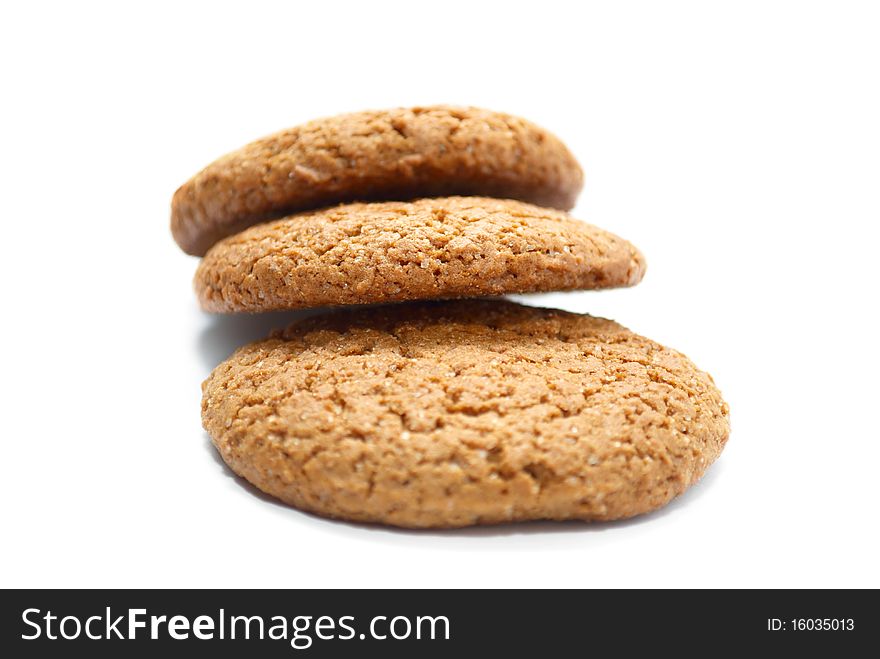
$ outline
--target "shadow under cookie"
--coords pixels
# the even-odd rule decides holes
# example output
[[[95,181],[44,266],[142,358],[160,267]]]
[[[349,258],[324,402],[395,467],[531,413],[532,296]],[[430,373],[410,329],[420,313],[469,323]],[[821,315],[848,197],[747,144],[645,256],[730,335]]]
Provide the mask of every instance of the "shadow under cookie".
[[[198,335],[196,347],[204,367],[209,371],[228,358],[241,346],[263,338],[273,331],[323,311],[319,309],[307,309],[309,310],[286,311],[260,314],[206,315],[207,323]]]
[[[664,507],[639,516],[618,520],[585,523],[580,520],[554,521],[543,520],[490,525],[447,528],[422,528],[416,529],[390,526],[378,523],[366,523],[335,519],[327,519],[317,514],[298,510],[263,492],[230,469],[218,453],[209,435],[205,433],[205,448],[219,469],[247,494],[254,497],[264,504],[275,506],[280,512],[298,516],[304,520],[321,525],[325,529],[333,530],[346,537],[362,533],[369,533],[392,540],[403,538],[419,539],[423,537],[452,539],[457,538],[495,538],[555,534],[569,535],[607,532],[647,523],[675,512],[678,508],[692,504],[711,490],[723,472],[723,464],[720,460],[698,481]],[[473,549],[475,545],[467,544],[467,551]]]

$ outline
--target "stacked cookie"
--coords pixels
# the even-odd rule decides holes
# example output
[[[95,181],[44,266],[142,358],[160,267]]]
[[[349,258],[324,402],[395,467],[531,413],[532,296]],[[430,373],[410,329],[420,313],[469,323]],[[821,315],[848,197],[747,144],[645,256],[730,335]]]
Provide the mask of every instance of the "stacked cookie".
[[[489,299],[503,294],[629,286],[640,282],[645,270],[643,255],[626,240],[568,216],[582,185],[581,169],[566,147],[553,135],[522,119],[485,110],[439,106],[353,114],[320,120],[264,138],[211,164],[178,190],[172,202],[172,233],[185,252],[203,257],[195,277],[196,292],[205,311],[231,313],[346,305],[346,309],[312,317],[238,351],[212,373],[203,386],[202,420],[220,454],[233,470],[264,491],[300,509],[338,518],[413,527],[442,527],[539,519],[607,520],[631,516],[662,506],[698,479],[723,448],[729,433],[728,409],[710,378],[681,355],[607,320]]]

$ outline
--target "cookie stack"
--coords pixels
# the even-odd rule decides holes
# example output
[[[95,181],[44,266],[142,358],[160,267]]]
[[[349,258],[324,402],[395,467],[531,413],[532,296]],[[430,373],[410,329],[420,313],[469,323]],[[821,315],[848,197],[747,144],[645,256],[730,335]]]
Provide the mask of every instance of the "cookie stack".
[[[331,517],[409,527],[450,527],[540,519],[613,520],[661,507],[697,480],[721,451],[729,434],[728,409],[711,379],[684,357],[609,320],[516,304],[492,297],[515,293],[607,288],[638,284],[646,267],[641,253],[626,240],[567,215],[582,187],[582,170],[565,145],[552,134],[520,118],[479,109],[438,106],[351,114],[315,121],[259,140],[214,162],[176,191],[172,204],[172,233],[185,252],[203,257],[194,280],[202,309],[225,313],[340,306],[347,308],[311,317],[237,351],[203,383],[202,422],[227,465],[258,488],[298,508]]]

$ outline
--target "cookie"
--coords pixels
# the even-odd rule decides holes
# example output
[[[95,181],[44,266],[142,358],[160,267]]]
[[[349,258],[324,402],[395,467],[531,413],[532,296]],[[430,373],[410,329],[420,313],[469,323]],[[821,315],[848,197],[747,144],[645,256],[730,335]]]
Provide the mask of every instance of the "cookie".
[[[604,288],[637,284],[644,274],[645,262],[639,251],[625,240],[560,212],[509,200],[469,197],[452,197],[403,202],[353,204],[297,215],[256,226],[216,244],[197,268],[194,285],[203,309],[216,312],[253,312],[295,308],[546,291]]]
[[[259,489],[297,508],[330,517],[408,527],[449,527],[544,519],[610,520],[632,516],[661,507],[694,483],[721,452],[729,433],[728,409],[712,380],[681,354],[642,337],[609,320],[493,300],[469,300],[348,309],[305,319],[268,339],[245,346],[217,368],[203,385],[202,421],[225,463]]]
[[[480,195],[517,199],[566,210],[572,207],[584,181],[581,168],[563,143],[549,132],[523,119],[483,109],[436,106],[355,113],[321,119],[263,138],[217,160],[177,190],[172,201],[171,230],[176,241],[186,253],[202,256],[213,243],[258,222],[292,213],[352,201],[384,200],[451,195]]]

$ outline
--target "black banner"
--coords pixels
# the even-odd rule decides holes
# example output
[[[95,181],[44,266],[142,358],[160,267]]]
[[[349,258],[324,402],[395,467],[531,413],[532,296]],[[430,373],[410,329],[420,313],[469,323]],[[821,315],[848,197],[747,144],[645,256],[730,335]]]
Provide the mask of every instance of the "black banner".
[[[2,592],[2,647],[5,656],[67,656],[72,650],[93,657],[143,656],[190,657],[195,653],[238,648],[248,656],[344,656],[376,652],[386,656],[441,656],[489,648],[519,656],[553,650],[586,657],[601,648],[614,648],[625,656],[648,643],[679,656],[704,656],[713,649],[847,652],[871,647],[879,624],[876,591],[805,590],[798,591],[528,590],[483,591],[369,590],[136,590],[8,590]]]

